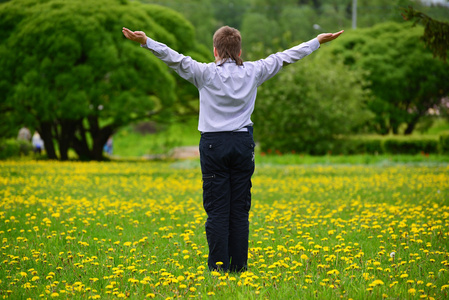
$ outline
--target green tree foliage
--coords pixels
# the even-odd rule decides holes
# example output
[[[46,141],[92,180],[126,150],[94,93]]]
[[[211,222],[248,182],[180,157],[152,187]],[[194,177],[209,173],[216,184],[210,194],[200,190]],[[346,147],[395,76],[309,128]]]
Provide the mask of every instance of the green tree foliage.
[[[424,34],[422,38],[426,45],[434,54],[434,56],[440,58],[446,62],[449,50],[449,23],[443,22],[438,21],[431,18],[427,15],[410,7],[408,9],[404,9],[404,13],[403,16],[405,20],[414,20],[414,24],[421,23],[425,27]]]
[[[180,13],[191,22],[195,29],[197,41],[210,49],[212,48],[212,37],[217,25],[217,21],[214,17],[214,13],[217,3],[212,4],[212,0],[141,0],[142,3],[150,3],[157,4],[168,7]]]
[[[337,137],[362,129],[363,124],[371,118],[371,113],[364,107],[369,95],[363,88],[363,82],[359,81],[361,71],[351,71],[340,61],[315,53],[311,57],[307,57],[300,61],[287,67],[277,76],[265,83],[259,89],[258,97],[253,118],[256,130],[255,135],[263,151],[267,150],[286,152],[292,151],[313,154],[323,154],[333,150]]]
[[[439,107],[443,98],[449,94],[449,68],[441,61],[433,58],[432,54],[420,39],[422,28],[413,27],[409,24],[391,23],[382,24],[369,28],[346,32],[345,37],[334,42],[326,50],[334,53],[336,57],[343,56],[346,64],[355,69],[367,71],[365,79],[370,82],[370,88],[373,93],[373,99],[369,104],[370,109],[375,113],[376,117],[373,128],[377,133],[385,134],[392,132],[396,134],[400,132],[401,125],[405,124],[404,134],[411,134],[419,120],[426,115],[430,108],[434,109]]]
[[[275,21],[268,18],[264,15],[259,13],[250,13],[245,16],[243,21],[241,33],[242,35],[242,47],[245,55],[246,52],[253,52],[258,47],[262,47],[265,51],[269,53],[274,51],[273,48],[278,49],[280,45],[275,45],[275,41],[277,40],[277,44],[279,44],[279,39],[281,32],[279,25]]]
[[[0,78],[1,110],[6,112],[9,124],[2,118],[0,127],[27,125],[38,130],[43,138],[48,156],[53,159],[58,158],[56,149],[59,149],[59,159],[67,159],[68,148],[73,148],[80,158],[102,160],[102,148],[109,136],[122,126],[138,120],[161,114],[166,118],[170,113],[176,100],[174,75],[165,65],[153,56],[146,53],[137,45],[125,39],[120,31],[123,26],[136,30],[144,30],[147,34],[181,52],[195,53],[194,28],[179,14],[169,9],[122,0],[73,1],[53,0],[38,1],[30,0],[13,0],[0,5]]]

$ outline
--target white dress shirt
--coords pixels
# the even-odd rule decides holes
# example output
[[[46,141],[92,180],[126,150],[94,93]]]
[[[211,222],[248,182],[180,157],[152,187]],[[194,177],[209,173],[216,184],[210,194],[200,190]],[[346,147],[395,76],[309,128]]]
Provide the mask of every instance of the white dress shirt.
[[[271,55],[264,59],[252,62],[244,62],[242,66],[238,66],[234,61],[228,61],[220,66],[219,63],[200,63],[187,56],[182,55],[165,45],[147,37],[146,44],[141,46],[150,50],[155,56],[163,61],[183,78],[195,85],[199,91],[200,108],[198,130],[204,132],[236,131],[246,126],[252,126],[251,115],[254,109],[258,86],[275,75],[286,65],[293,63],[310,54],[321,46],[316,38],[281,52]]]

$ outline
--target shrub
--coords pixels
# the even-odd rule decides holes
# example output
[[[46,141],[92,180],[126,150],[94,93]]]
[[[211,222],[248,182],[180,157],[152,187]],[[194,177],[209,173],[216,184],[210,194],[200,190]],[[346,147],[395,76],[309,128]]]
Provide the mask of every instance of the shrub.
[[[372,137],[358,136],[339,139],[332,151],[335,154],[413,154],[411,155],[422,153],[432,154],[441,153],[449,153],[449,135],[445,135],[440,137],[439,141],[435,139],[428,138],[406,137],[399,136],[395,137],[386,137],[378,136]]]
[[[430,153],[438,153],[438,141],[430,139],[401,139],[389,138],[384,141],[384,145],[385,153],[396,154],[418,154],[422,152],[429,154]]]
[[[349,138],[341,141],[340,148],[337,148],[335,152],[337,154],[380,154],[384,153],[383,142],[381,138]]]
[[[30,142],[24,141],[19,141],[15,139],[3,139],[5,140],[0,140],[0,159],[4,160],[5,159],[11,158],[18,157],[22,155],[28,155],[32,150],[32,146]]]
[[[443,154],[449,154],[449,134],[443,134],[440,136],[439,143],[439,152]]]

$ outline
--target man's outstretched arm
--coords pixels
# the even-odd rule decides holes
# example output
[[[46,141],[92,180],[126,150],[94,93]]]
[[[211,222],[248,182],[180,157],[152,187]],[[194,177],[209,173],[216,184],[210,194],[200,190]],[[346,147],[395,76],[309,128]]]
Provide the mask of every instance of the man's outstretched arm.
[[[320,44],[326,43],[331,41],[335,39],[341,35],[344,31],[345,30],[342,30],[336,33],[327,33],[319,34],[317,37],[318,40]]]

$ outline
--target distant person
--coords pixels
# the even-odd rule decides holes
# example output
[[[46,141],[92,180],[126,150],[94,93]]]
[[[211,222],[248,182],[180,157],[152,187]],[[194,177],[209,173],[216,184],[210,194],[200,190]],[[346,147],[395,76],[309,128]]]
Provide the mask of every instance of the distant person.
[[[30,142],[31,138],[31,134],[30,130],[26,127],[22,127],[19,131],[17,139],[20,140],[26,141]]]
[[[108,155],[112,155],[113,147],[113,140],[112,136],[110,137],[109,137],[105,145],[104,146],[104,150]]]
[[[321,44],[335,39],[343,32],[321,34],[309,41],[255,62],[243,62],[241,55],[241,36],[239,31],[226,25],[215,32],[213,40],[215,63],[200,63],[171,49],[166,45],[153,40],[141,31],[132,31],[124,27],[122,31],[126,38],[138,42],[180,75],[198,88],[200,105],[198,129],[201,133],[199,149],[203,183],[203,205],[208,216],[205,226],[209,249],[208,264],[210,270],[218,270],[238,272],[247,270],[249,227],[249,212],[251,204],[251,178],[255,168],[254,155],[253,123],[250,118],[254,108],[258,88],[262,83],[276,75],[284,66],[295,62],[317,50]]]
[[[34,153],[41,154],[42,151],[44,147],[44,143],[40,136],[40,135],[37,131],[33,134],[32,141],[33,149]]]

